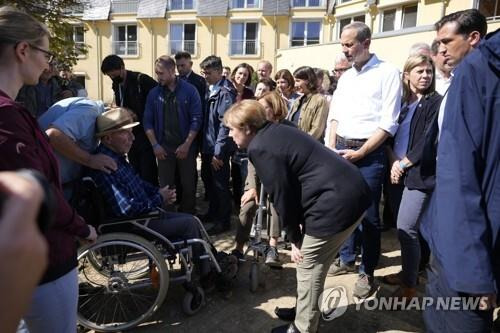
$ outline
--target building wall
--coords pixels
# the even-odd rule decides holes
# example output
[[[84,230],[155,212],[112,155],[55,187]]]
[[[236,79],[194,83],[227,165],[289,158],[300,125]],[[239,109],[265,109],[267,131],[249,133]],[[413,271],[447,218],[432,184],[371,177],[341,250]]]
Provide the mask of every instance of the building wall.
[[[326,6],[318,8],[291,8],[289,16],[262,16],[262,9],[247,9],[229,10],[226,17],[197,17],[196,11],[167,11],[165,18],[137,19],[135,13],[111,14],[108,21],[85,21],[85,43],[90,46],[88,55],[81,58],[74,68],[74,73],[85,76],[87,90],[91,98],[102,99],[106,102],[112,102],[111,80],[100,72],[100,65],[103,58],[112,53],[112,44],[115,24],[128,22],[137,24],[138,42],[139,51],[137,56],[124,56],[126,69],[143,72],[154,77],[154,60],[162,55],[170,54],[170,24],[179,23],[196,23],[196,52],[192,57],[194,64],[193,69],[199,73],[199,63],[206,57],[212,54],[220,56],[224,64],[233,68],[241,62],[247,62],[255,68],[259,61],[265,59],[273,64],[275,70],[286,68],[293,70],[303,65],[332,69],[334,58],[342,50],[338,41],[340,20],[349,16],[364,15],[366,23],[372,28],[373,37],[371,50],[381,58],[401,68],[407,56],[409,47],[416,42],[431,42],[435,35],[432,25],[444,14],[473,7],[475,0],[387,0],[379,0],[376,6],[366,7],[367,0],[353,0],[343,3],[339,1],[333,13],[327,13]],[[258,35],[259,49],[258,55],[244,56],[231,56],[229,52],[231,23],[240,21],[254,21],[259,23]],[[384,10],[403,6],[418,3],[417,27],[398,31],[379,33]],[[290,39],[292,22],[297,20],[319,20],[321,24],[320,44],[301,47],[290,47]],[[492,31],[500,26],[500,21],[490,21],[488,31]]]

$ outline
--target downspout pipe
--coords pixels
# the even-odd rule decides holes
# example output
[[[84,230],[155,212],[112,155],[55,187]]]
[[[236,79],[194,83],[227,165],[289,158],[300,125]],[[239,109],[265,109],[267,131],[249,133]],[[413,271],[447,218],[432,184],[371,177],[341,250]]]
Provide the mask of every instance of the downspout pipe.
[[[103,79],[100,67],[102,60],[102,55],[101,40],[100,31],[95,20],[91,21],[96,33],[96,57],[97,61],[96,64],[97,70],[98,92],[98,99],[101,100],[103,99]]]

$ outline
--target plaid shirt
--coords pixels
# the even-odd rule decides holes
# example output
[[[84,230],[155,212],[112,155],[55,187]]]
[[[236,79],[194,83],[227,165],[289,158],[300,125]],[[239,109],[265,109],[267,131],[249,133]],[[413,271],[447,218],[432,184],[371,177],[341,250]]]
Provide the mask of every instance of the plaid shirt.
[[[131,165],[126,161],[125,156],[119,155],[102,144],[100,144],[96,152],[104,154],[114,159],[117,164],[117,170],[108,174],[102,171],[94,169],[90,171],[92,177],[98,187],[102,192],[104,199],[107,204],[106,209],[108,216],[117,217],[132,217],[147,213],[154,210],[158,207],[162,207],[163,199],[158,188],[143,180],[139,177]]]

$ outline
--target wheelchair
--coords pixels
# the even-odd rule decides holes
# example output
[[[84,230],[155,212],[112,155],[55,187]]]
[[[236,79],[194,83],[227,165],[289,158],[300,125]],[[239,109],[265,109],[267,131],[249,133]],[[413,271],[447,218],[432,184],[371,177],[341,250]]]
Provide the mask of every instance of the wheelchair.
[[[78,316],[79,324],[88,329],[103,332],[121,331],[131,329],[151,317],[158,309],[165,299],[171,283],[182,284],[186,291],[182,303],[183,310],[188,316],[197,313],[205,303],[204,290],[193,281],[193,244],[200,244],[204,250],[199,260],[209,260],[213,268],[219,274],[224,273],[215,255],[216,251],[209,241],[209,237],[198,218],[202,239],[193,239],[174,241],[167,238],[147,227],[150,220],[159,217],[157,213],[131,219],[103,220],[103,202],[92,179],[84,178],[81,182],[79,198],[72,203],[76,210],[83,215],[89,215],[92,209],[92,224],[96,226],[99,234],[95,243],[80,247],[78,251],[78,281],[79,285]],[[94,200],[94,206],[98,203],[102,207],[90,207],[84,200]],[[102,213],[95,214],[96,209]]]

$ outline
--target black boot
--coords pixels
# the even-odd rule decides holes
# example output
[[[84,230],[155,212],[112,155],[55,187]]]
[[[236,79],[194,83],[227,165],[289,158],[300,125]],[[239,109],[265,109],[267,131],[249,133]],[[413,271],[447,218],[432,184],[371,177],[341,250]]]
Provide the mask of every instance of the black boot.
[[[296,309],[295,307],[289,308],[282,308],[276,307],[274,311],[278,318],[285,321],[294,321],[295,319],[296,313]]]

